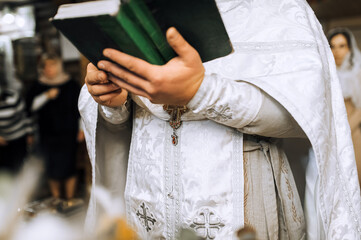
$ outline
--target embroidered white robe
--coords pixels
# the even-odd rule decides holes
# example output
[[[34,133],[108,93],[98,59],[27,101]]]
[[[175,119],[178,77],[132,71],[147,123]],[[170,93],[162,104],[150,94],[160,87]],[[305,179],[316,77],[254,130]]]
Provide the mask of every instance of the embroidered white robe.
[[[261,226],[258,233],[270,239],[303,239],[305,235],[304,223],[298,197],[287,161],[281,150],[271,141],[254,140],[241,133],[278,137],[303,134],[297,129],[299,125],[312,144],[315,153],[319,175],[316,198],[316,213],[305,212],[318,218],[318,239],[360,239],[360,193],[347,119],[331,53],[319,24],[309,7],[303,0],[245,0],[235,1],[217,0],[218,5],[235,50],[233,54],[205,64],[206,76],[199,90],[188,105],[190,111],[183,116],[183,126],[178,130],[179,144],[175,147],[171,143],[172,130],[167,121],[169,117],[159,105],[153,105],[148,100],[134,96],[135,108],[131,138],[129,129],[116,121],[123,118],[124,108],[114,112],[102,108],[98,115],[98,107],[84,88],[79,103],[85,126],[88,148],[93,166],[93,183],[103,178],[102,183],[110,187],[115,196],[122,199],[126,177],[125,203],[127,219],[136,229],[142,239],[174,239],[180,227],[189,227],[209,239],[233,239],[235,230],[247,224]],[[89,226],[94,226],[96,206],[94,195],[91,199],[88,220]],[[283,107],[274,107],[281,112],[263,111],[268,94],[270,106],[278,102]],[[263,196],[254,197],[261,205],[252,205],[249,198],[258,193],[262,189]],[[278,122],[283,124],[276,130],[272,127]],[[286,117],[280,122],[276,117]],[[257,208],[263,209],[260,215]],[[109,125],[104,118],[113,123]],[[118,126],[117,131],[111,128]],[[131,141],[128,161],[128,150]]]

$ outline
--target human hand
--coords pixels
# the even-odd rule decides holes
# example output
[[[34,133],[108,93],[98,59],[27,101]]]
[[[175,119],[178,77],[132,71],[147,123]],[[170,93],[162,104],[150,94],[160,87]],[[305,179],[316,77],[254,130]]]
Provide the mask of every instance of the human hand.
[[[0,146],[6,146],[8,144],[6,140],[2,137],[0,135]]]
[[[51,100],[56,99],[60,91],[58,88],[53,88],[49,89],[46,93],[46,94],[48,98],[49,99]]]
[[[102,105],[110,107],[115,107],[122,106],[125,102],[129,93],[126,90],[121,88],[112,82],[108,80],[107,74],[103,71],[99,70],[90,62],[87,67],[87,74],[85,80],[88,90],[91,95],[96,102]]]
[[[167,40],[170,45],[178,55],[163,66],[153,65],[144,61],[113,49],[105,49],[103,53],[108,58],[116,63],[103,60],[98,63],[98,67],[109,74],[108,79],[116,85],[133,93],[147,98],[153,103],[160,104],[181,105],[185,105],[191,100],[198,90],[203,80],[205,71],[200,57],[198,53],[193,47],[188,44],[176,29],[172,27],[167,32]]]

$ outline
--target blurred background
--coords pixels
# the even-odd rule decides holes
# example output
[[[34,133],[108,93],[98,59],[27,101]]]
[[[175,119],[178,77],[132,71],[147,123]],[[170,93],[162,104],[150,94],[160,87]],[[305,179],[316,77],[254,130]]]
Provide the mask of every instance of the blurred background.
[[[59,216],[63,219],[71,219],[81,225],[84,218],[84,210],[87,204],[91,182],[91,168],[87,154],[78,114],[74,111],[70,113],[58,110],[63,106],[56,106],[56,99],[67,99],[67,109],[76,107],[76,100],[80,88],[84,83],[85,70],[88,62],[50,23],[48,19],[55,15],[59,5],[69,3],[86,2],[79,0],[0,0],[0,186],[0,240],[9,239],[10,230],[16,218],[15,214],[13,218],[8,217],[11,211],[24,213],[27,217],[25,226],[29,226],[32,219],[41,212],[45,212]],[[308,0],[310,5],[323,26],[325,33],[337,27],[346,27],[352,32],[358,45],[361,46],[361,0]],[[72,128],[63,130],[59,133],[55,131],[56,139],[51,136],[46,135],[45,131],[52,132],[58,125],[59,119],[52,119],[48,117],[53,113],[45,105],[50,102],[54,103],[59,114],[72,115],[73,119],[65,119]],[[33,162],[33,174],[26,173],[21,167],[25,161]],[[54,159],[52,155],[59,155],[59,149],[55,145],[59,146],[63,149],[69,149],[66,154]],[[48,82],[51,71],[55,71],[56,83]],[[62,225],[55,219],[52,223]],[[27,239],[47,239],[38,237]],[[58,159],[71,159],[63,162]],[[62,134],[69,130],[69,135]],[[46,219],[47,225],[52,222]],[[9,208],[8,202],[13,203]],[[45,222],[40,221],[43,227]],[[23,202],[19,201],[20,195]]]
[[[361,44],[361,0],[341,0],[343,1],[335,0],[309,0],[308,2],[313,9],[315,13],[322,25],[325,32],[326,33],[331,29],[338,27],[345,27],[350,29],[354,35],[356,39],[359,47]]]

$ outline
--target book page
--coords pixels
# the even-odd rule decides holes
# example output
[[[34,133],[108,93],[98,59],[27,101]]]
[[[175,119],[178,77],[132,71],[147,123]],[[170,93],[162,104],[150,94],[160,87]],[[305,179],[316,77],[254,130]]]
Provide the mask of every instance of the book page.
[[[103,15],[107,14],[108,15],[116,15],[119,9],[120,5],[120,1],[118,0],[100,0],[98,1],[94,1],[81,3],[69,4],[65,4],[60,6],[57,13],[53,19],[61,19],[74,18],[92,16]]]

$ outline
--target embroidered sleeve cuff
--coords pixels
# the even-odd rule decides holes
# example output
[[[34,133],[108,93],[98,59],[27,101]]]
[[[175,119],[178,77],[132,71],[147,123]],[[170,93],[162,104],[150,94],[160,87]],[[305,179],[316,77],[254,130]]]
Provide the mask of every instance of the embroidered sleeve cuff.
[[[194,113],[203,115],[209,119],[228,126],[236,128],[241,128],[251,123],[258,113],[262,103],[262,94],[259,88],[242,81],[237,81],[219,77],[215,74],[210,75],[206,75],[198,91],[188,104],[187,107]]]
[[[101,116],[108,122],[114,124],[121,124],[125,122],[129,119],[130,113],[128,104],[123,104],[122,106],[113,108],[100,105],[99,106],[99,111]]]

